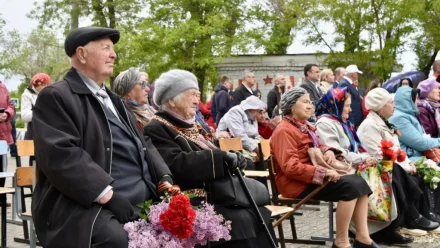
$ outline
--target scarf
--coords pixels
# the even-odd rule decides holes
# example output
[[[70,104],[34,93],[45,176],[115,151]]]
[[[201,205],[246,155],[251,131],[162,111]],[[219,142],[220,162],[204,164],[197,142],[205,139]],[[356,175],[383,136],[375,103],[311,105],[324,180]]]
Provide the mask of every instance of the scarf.
[[[302,122],[299,121],[287,115],[286,114],[283,118],[283,119],[297,128],[303,133],[306,133],[312,141],[314,147],[316,148],[320,148],[320,144],[318,136],[315,134],[316,128],[315,128],[307,122],[306,121]]]
[[[152,119],[156,111],[154,108],[147,104],[141,105],[133,101],[128,99],[124,99],[125,102],[130,108],[133,112],[135,116],[138,123],[138,127],[143,131],[143,129]]]
[[[342,114],[346,97],[348,91],[346,87],[342,88],[335,88],[330,90],[319,100],[317,104],[315,113],[318,118],[327,118],[338,121],[342,126],[346,135],[350,142],[350,151],[355,153],[367,151],[363,146],[356,132],[353,124],[349,120],[345,120],[342,118]]]
[[[429,99],[419,99],[418,106],[418,107],[422,107],[426,109],[431,113],[434,113],[435,120],[437,125],[438,132],[440,133],[440,111],[439,113],[440,103],[438,102],[436,102]]]
[[[154,115],[152,119],[156,120],[161,122],[175,131],[181,136],[186,139],[191,141],[204,150],[210,150],[217,149],[217,147],[209,141],[201,134],[199,130],[204,128],[202,128],[199,123],[193,124],[193,126],[189,128],[183,128],[177,127],[168,121],[163,118],[156,115]]]

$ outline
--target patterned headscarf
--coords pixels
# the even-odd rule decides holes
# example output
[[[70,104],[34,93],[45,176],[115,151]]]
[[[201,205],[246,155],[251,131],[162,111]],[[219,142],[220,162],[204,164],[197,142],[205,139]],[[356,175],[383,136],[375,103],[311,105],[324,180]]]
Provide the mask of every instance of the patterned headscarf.
[[[347,98],[348,89],[345,87],[341,88],[337,88],[329,90],[317,103],[315,113],[318,118],[329,118],[338,121],[342,125],[345,132],[350,141],[350,152],[366,152],[366,150],[363,146],[356,132],[353,124],[348,120],[343,120],[342,115],[343,110],[345,101]]]

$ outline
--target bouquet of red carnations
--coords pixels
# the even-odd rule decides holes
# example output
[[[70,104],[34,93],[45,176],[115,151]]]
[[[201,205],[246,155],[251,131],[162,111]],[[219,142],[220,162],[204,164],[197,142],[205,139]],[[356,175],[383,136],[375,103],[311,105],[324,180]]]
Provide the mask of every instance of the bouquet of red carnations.
[[[141,204],[144,209],[143,214],[140,214],[141,219],[125,224],[123,229],[128,233],[129,243],[128,248],[135,248],[152,247],[159,248],[163,247],[176,248],[188,248],[193,247],[198,244],[206,245],[208,241],[230,240],[231,221],[225,221],[222,215],[216,214],[213,206],[207,203],[203,203],[199,208],[193,208],[190,204],[190,200],[188,196],[183,194],[179,194],[164,200],[157,204],[151,205],[151,201]]]

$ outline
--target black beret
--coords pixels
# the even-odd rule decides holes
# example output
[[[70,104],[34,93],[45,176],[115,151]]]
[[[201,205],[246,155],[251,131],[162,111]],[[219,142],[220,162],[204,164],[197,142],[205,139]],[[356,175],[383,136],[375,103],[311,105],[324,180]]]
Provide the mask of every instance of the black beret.
[[[109,28],[97,27],[81,27],[74,30],[70,32],[66,38],[64,46],[66,54],[70,57],[76,52],[77,47],[84,46],[90,42],[93,41],[108,37],[112,40],[113,44],[116,44],[119,40],[120,36],[120,32],[117,30]]]

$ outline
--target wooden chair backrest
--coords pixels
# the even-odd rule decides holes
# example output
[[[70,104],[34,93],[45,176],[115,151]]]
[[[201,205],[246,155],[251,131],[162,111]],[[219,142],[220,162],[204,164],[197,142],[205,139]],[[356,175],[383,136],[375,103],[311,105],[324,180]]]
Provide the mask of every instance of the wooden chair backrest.
[[[240,138],[229,138],[227,139],[219,139],[219,148],[224,151],[231,151],[229,150],[238,151],[242,151],[243,149],[242,143]]]
[[[18,156],[33,156],[35,155],[34,148],[34,144],[33,140],[18,140],[16,143],[17,148],[17,152]]]
[[[269,158],[271,156],[270,141],[269,139],[263,139],[260,141],[261,145],[262,153],[265,159]]]
[[[276,205],[278,205],[279,199],[278,201],[278,197],[279,193],[276,185],[275,172],[273,163],[273,159],[271,156],[267,161],[268,168],[269,174],[269,178],[271,186],[272,196],[272,203]]]
[[[25,187],[32,186],[32,173],[33,167],[20,167],[16,169],[16,185],[19,187]]]

